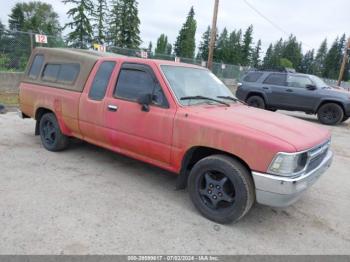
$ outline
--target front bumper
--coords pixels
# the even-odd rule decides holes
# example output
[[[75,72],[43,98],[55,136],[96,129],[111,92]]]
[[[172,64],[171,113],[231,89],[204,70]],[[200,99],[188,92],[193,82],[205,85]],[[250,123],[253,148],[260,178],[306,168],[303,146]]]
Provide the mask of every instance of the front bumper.
[[[285,207],[290,205],[294,203],[301,197],[302,193],[318,180],[318,179],[330,166],[332,162],[333,158],[333,153],[329,150],[326,156],[320,164],[314,169],[308,173],[300,175],[300,176],[293,178],[284,177],[273,175],[256,172],[252,172],[256,190],[256,199],[258,203],[270,206],[277,207]]]

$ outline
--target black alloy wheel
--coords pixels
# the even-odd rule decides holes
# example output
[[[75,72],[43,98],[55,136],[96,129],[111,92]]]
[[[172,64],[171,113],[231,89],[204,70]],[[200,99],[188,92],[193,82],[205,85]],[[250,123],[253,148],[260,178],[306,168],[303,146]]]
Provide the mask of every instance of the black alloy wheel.
[[[258,96],[252,96],[248,98],[247,101],[246,101],[249,106],[257,108],[264,109],[266,108],[264,99],[262,97]]]
[[[45,119],[43,122],[42,127],[42,135],[46,145],[52,146],[55,143],[56,139],[56,133],[57,131],[54,125],[49,119]]]
[[[254,185],[250,171],[241,163],[237,160],[229,156],[223,155],[212,155],[201,160],[195,164],[190,173],[188,180],[188,188],[191,199],[194,205],[202,215],[211,220],[222,224],[235,222],[241,219],[251,208],[255,200],[255,190]]]
[[[219,210],[233,205],[235,198],[235,191],[233,183],[229,179],[226,175],[219,172],[213,171],[207,171],[198,177],[196,182],[199,189],[199,193],[204,204],[208,206],[211,210]]]
[[[47,113],[40,118],[39,127],[41,140],[43,145],[47,150],[55,152],[64,150],[68,146],[69,142],[69,138],[62,133],[60,129],[59,125],[55,116],[53,113]]]
[[[323,124],[330,125],[336,125],[340,123],[344,118],[344,112],[340,105],[333,103],[329,103],[322,105],[319,109],[317,114],[318,116],[319,121]]]

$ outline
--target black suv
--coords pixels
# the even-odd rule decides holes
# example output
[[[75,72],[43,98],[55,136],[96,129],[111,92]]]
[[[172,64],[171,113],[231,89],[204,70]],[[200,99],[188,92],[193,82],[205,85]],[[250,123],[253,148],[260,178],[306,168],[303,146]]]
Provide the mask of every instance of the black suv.
[[[336,90],[331,88],[322,80],[316,76],[296,73],[282,72],[251,71],[246,74],[239,85],[236,94],[237,98],[246,102],[248,105],[264,109],[275,111],[279,109],[293,111],[301,111],[310,114],[317,114],[319,121],[324,124],[331,125],[335,125],[345,121],[350,117],[350,92]]]

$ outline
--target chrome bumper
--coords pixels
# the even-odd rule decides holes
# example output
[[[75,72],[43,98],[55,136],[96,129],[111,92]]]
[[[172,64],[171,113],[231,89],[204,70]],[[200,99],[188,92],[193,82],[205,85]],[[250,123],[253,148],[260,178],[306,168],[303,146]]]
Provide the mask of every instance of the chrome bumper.
[[[296,202],[301,196],[303,192],[316,182],[319,177],[329,168],[332,162],[333,158],[333,153],[329,150],[326,156],[317,168],[308,173],[300,175],[300,176],[293,178],[284,177],[256,172],[252,172],[256,190],[256,199],[258,203],[270,206],[277,207],[285,207],[290,205]]]

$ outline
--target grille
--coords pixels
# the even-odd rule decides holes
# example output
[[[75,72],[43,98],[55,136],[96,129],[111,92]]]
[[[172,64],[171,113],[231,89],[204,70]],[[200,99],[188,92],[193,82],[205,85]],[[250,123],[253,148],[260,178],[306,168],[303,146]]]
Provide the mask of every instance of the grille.
[[[306,173],[307,171],[307,173],[317,168],[322,162],[326,156],[328,152],[329,148],[329,141],[327,141],[327,142],[309,151],[309,154],[311,158],[307,167]]]

